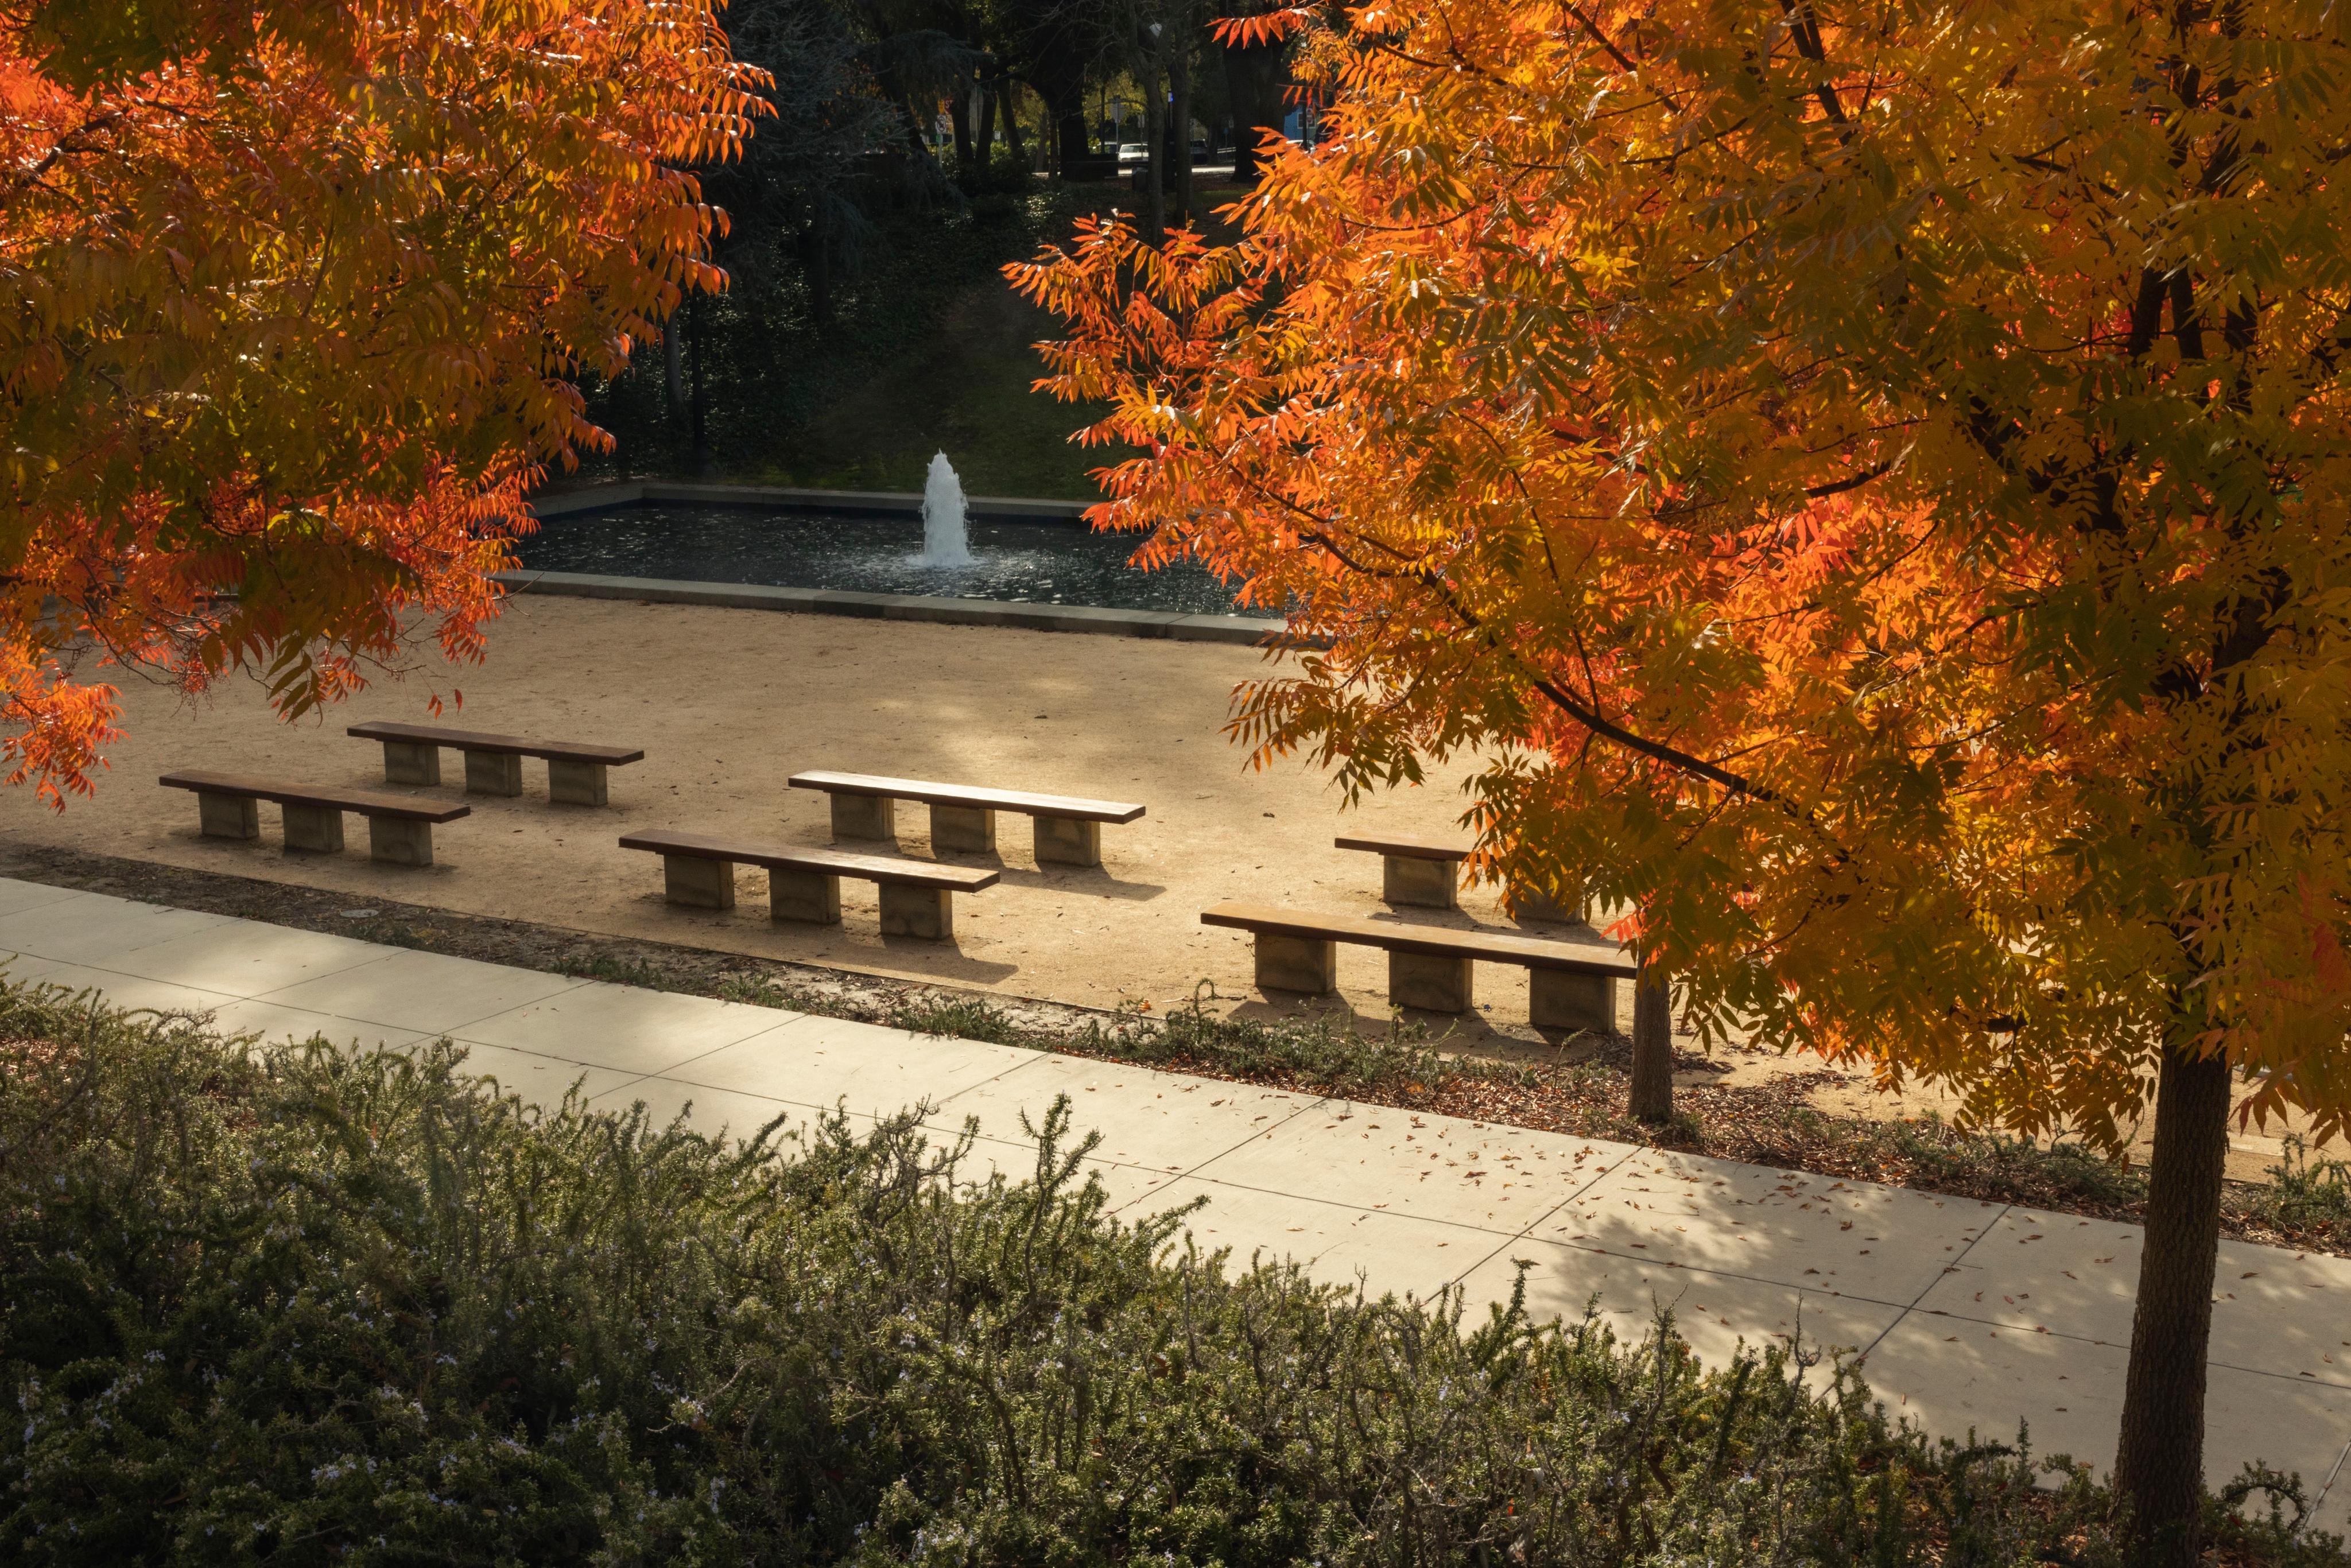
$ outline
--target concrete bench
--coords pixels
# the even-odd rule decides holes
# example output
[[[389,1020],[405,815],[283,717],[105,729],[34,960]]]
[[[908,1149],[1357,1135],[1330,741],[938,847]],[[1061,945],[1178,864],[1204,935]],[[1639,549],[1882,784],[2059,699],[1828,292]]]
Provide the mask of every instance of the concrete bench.
[[[1034,855],[1039,862],[1091,866],[1101,865],[1100,830],[1102,822],[1128,823],[1145,815],[1144,805],[829,771],[807,771],[790,777],[789,787],[823,791],[830,796],[832,831],[836,838],[895,840],[895,800],[919,800],[930,806],[934,850],[992,853],[997,846],[995,814],[1004,810],[1033,818]]]
[[[1467,845],[1406,836],[1343,835],[1334,840],[1337,849],[1378,852],[1383,858],[1383,898],[1389,904],[1451,909],[1459,908],[1458,868],[1471,852]],[[1579,896],[1570,908],[1544,894],[1521,887],[1505,891],[1503,904],[1515,917],[1574,924],[1583,923],[1589,911]]]
[[[522,793],[521,758],[533,756],[548,762],[550,800],[600,807],[608,803],[607,768],[643,759],[643,750],[581,743],[541,741],[514,736],[390,722],[371,722],[350,726],[347,732],[351,737],[382,742],[386,782],[434,786],[441,783],[440,747],[455,747],[463,752],[467,793],[515,797]]]
[[[1333,841],[1338,849],[1375,852],[1383,857],[1383,899],[1391,904],[1452,909],[1458,908],[1458,870],[1471,852],[1468,846],[1413,837],[1342,835]]]
[[[836,925],[841,920],[839,886],[841,877],[874,882],[879,887],[882,934],[944,941],[953,937],[953,894],[980,890],[998,883],[998,872],[803,847],[765,844],[685,831],[645,831],[621,837],[620,847],[662,854],[668,903],[724,911],[736,905],[735,866],[747,863],[768,869],[770,881],[770,919]]]
[[[414,866],[434,864],[432,827],[470,815],[470,807],[333,788],[276,784],[257,779],[197,771],[166,773],[159,780],[163,787],[188,789],[197,793],[203,835],[250,840],[259,837],[257,801],[267,800],[280,805],[287,849],[333,853],[345,849],[342,813],[354,812],[368,818],[371,860]]]
[[[1526,967],[1531,977],[1531,1020],[1536,1027],[1607,1032],[1614,1030],[1614,980],[1636,977],[1637,965],[1611,946],[1549,941],[1491,932],[1466,932],[1228,903],[1202,913],[1203,925],[1248,931],[1255,937],[1255,978],[1259,988],[1322,995],[1335,990],[1336,946],[1343,944],[1381,947],[1389,953],[1389,998],[1398,1007],[1442,1012],[1464,1012],[1473,1008],[1472,963],[1481,961]]]

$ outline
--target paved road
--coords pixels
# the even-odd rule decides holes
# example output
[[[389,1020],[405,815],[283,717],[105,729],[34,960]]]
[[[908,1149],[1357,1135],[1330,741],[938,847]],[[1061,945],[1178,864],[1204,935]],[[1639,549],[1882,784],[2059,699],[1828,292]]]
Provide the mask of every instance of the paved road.
[[[1102,1132],[1095,1169],[1117,1205],[1135,1215],[1207,1197],[1192,1228],[1203,1244],[1295,1257],[1318,1277],[1423,1296],[1458,1283],[1475,1307],[1507,1295],[1518,1260],[1531,1262],[1530,1298],[1541,1312],[1574,1315],[1589,1302],[1631,1336],[1665,1303],[1702,1355],[1791,1334],[1858,1353],[1879,1396],[1934,1432],[2006,1437],[2027,1420],[2037,1449],[2111,1462],[2140,1238],[2137,1228],[1104,1063],[545,974],[0,878],[0,953],[12,977],[98,989],[122,1007],[213,1009],[221,1028],[398,1048],[445,1035],[471,1045],[473,1065],[532,1101],[557,1101],[575,1081],[591,1102],[742,1130],[838,1106],[867,1120],[927,1098],[942,1130],[977,1119],[981,1157],[1027,1170],[1020,1124],[1068,1093],[1082,1126]],[[2351,1529],[2351,1482],[2340,1476],[2351,1432],[2351,1260],[2224,1242],[2213,1326],[2207,1456],[2216,1483],[2256,1458],[2306,1478],[2325,1529]]]

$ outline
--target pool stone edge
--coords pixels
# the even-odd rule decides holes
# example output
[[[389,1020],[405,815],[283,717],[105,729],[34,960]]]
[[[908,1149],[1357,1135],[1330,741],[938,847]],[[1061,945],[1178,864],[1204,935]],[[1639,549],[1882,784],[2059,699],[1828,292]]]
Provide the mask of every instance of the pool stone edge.
[[[1270,647],[1322,647],[1322,640],[1290,639],[1282,618],[1235,616],[764,585],[689,581],[600,574],[517,570],[491,574],[507,591],[842,616]]]

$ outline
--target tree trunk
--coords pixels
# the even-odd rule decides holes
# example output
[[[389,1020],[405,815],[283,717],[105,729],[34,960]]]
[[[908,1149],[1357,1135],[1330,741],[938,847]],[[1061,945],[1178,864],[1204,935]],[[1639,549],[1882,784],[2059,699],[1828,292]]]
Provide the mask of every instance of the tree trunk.
[[[1164,244],[1165,229],[1165,105],[1156,55],[1153,56],[1144,72],[1145,136],[1144,142],[1146,161],[1143,173],[1143,211],[1145,242],[1155,249]]]
[[[1010,152],[1022,168],[1028,168],[1028,157],[1021,135],[1019,82],[1007,75],[999,79],[999,90],[1003,107],[1003,121],[1006,140]]]
[[[1671,993],[1668,977],[1660,967],[1645,960],[1635,983],[1631,1075],[1628,1101],[1629,1114],[1651,1124],[1669,1122],[1673,1113]]]
[[[697,473],[706,472],[709,465],[707,434],[704,337],[700,295],[690,297],[687,311],[691,366],[692,435],[695,461]]]
[[[991,82],[983,78],[977,89],[978,102],[977,122],[975,141],[977,162],[977,170],[983,174],[992,160],[998,117],[998,95]]]
[[[967,94],[959,90],[950,94],[948,105],[953,137],[957,157],[957,173],[965,176],[971,168],[972,142],[969,107]]]
[[[1051,144],[1050,162],[1056,172],[1066,174],[1070,165],[1092,156],[1086,115],[1087,60],[1077,49],[1072,29],[1051,26],[1034,36],[1029,49],[1027,78],[1044,105],[1045,128],[1041,138]]]
[[[1194,29],[1192,10],[1188,4],[1175,8],[1165,45],[1168,54],[1172,101],[1169,117],[1173,121],[1170,149],[1174,172],[1173,206],[1178,223],[1188,224],[1193,220],[1193,174],[1191,151],[1191,64]]]
[[[683,358],[683,325],[678,311],[674,310],[664,324],[663,340],[665,402],[669,416],[674,420],[684,412]]]
[[[921,108],[911,99],[896,100],[904,115],[907,149],[913,156],[926,160],[933,158],[930,138],[935,120],[926,120]]]
[[[1235,133],[1234,178],[1242,186],[1253,184],[1259,174],[1258,141],[1268,129],[1279,130],[1281,117],[1278,92],[1274,90],[1282,58],[1280,46],[1224,47],[1221,50]]]
[[[2189,1568],[2199,1556],[2208,1350],[2232,1077],[2225,1057],[2190,1059],[2168,1047],[2159,1066],[2146,1228],[2115,1476],[2116,1487],[2135,1511],[2129,1562],[2137,1568]]]

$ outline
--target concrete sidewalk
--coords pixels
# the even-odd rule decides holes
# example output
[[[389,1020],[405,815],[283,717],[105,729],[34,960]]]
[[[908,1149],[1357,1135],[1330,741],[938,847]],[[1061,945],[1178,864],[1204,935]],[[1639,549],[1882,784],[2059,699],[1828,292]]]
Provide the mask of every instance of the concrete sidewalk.
[[[1066,1092],[1081,1127],[1103,1134],[1094,1167],[1117,1205],[1136,1216],[1207,1197],[1192,1229],[1203,1245],[1295,1257],[1317,1277],[1424,1297],[1458,1282],[1475,1309],[1506,1296],[1522,1259],[1538,1313],[1576,1316],[1591,1299],[1622,1334],[1637,1338],[1661,1303],[1703,1356],[1791,1334],[1864,1354],[1867,1380],[1887,1405],[1937,1433],[2006,1439],[2026,1420],[2036,1449],[2110,1464],[2121,1397],[2140,1237],[2137,1228],[991,1045],[588,981],[0,878],[0,952],[11,977],[99,990],[120,1007],[211,1010],[223,1030],[400,1048],[445,1035],[471,1046],[471,1064],[531,1101],[554,1102],[576,1081],[592,1103],[747,1132],[780,1115],[800,1124],[838,1104],[864,1120],[928,1099],[943,1133],[977,1120],[981,1155],[1024,1173],[1034,1159],[1020,1129]],[[2351,1261],[2224,1241],[2214,1310],[2207,1464],[2216,1484],[2254,1458],[2304,1475],[2324,1529],[2351,1529]]]

